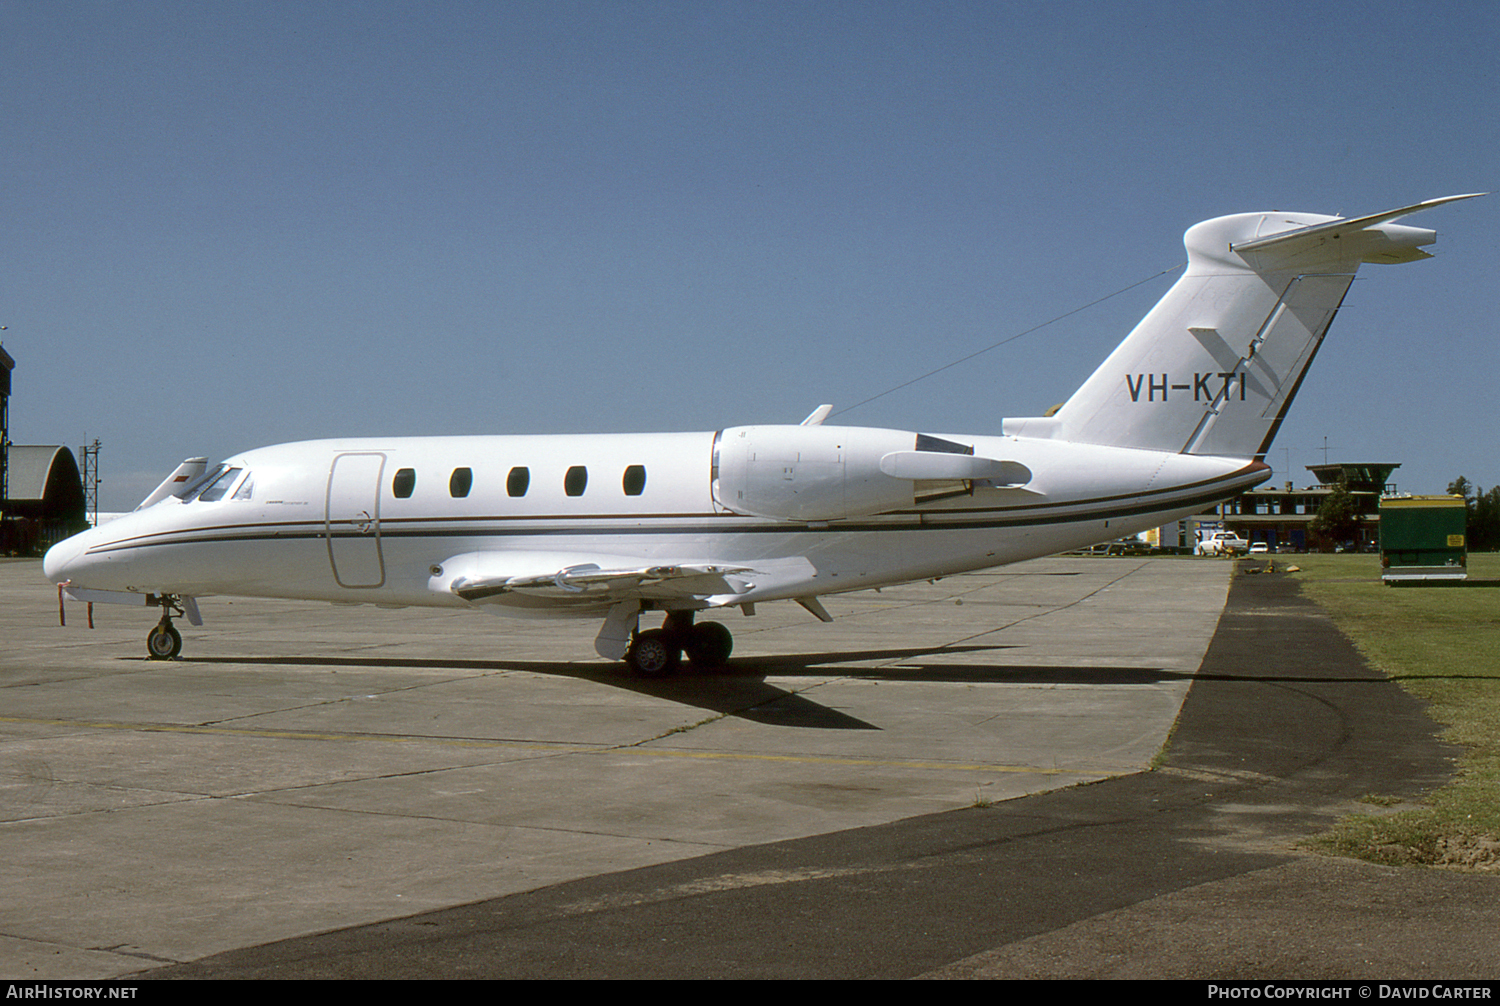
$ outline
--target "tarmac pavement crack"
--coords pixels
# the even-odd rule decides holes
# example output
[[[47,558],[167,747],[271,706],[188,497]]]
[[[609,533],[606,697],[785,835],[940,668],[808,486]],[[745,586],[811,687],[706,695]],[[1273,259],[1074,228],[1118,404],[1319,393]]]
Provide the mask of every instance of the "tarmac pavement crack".
[[[1081,596],[1065,604],[1049,606],[1045,610],[1036,612],[980,632],[961,637],[944,644],[943,647],[958,646],[989,635],[1005,631],[1023,623],[1073,608],[1093,598],[1103,591],[1115,586],[1141,570],[1145,564],[1141,563]]]
[[[306,703],[286,705],[271,709],[265,709],[240,715],[200,721],[197,725],[207,727],[220,726],[270,716],[331,707],[353,702],[370,701],[414,691],[473,680],[475,676],[465,676],[432,681],[423,681],[397,687],[390,687],[358,694],[349,694]],[[488,677],[507,672],[490,672],[476,677]]]

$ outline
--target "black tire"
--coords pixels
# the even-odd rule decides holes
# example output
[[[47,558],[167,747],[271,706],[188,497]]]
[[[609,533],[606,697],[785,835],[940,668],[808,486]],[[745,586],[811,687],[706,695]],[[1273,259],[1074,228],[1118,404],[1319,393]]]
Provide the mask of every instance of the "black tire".
[[[696,668],[708,670],[720,668],[726,664],[733,649],[733,639],[731,631],[722,622],[706,621],[695,625],[690,629],[684,642],[687,655]]]
[[[661,629],[638,633],[625,656],[626,663],[635,674],[649,678],[663,677],[675,672],[680,662],[681,652]]]
[[[158,624],[148,633],[147,642],[147,649],[149,658],[155,660],[168,660],[176,658],[180,653],[182,646],[181,634],[172,626]]]

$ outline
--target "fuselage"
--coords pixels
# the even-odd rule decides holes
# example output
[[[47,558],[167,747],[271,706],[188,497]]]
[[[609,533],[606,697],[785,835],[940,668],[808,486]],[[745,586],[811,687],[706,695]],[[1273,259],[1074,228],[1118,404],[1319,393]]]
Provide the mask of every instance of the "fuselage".
[[[554,559],[560,569],[572,558],[602,566],[715,562],[759,569],[755,585],[731,598],[691,602],[696,607],[835,593],[990,567],[1131,534],[1195,512],[1263,481],[1271,472],[1259,462],[1017,437],[940,435],[940,441],[1018,466],[1027,478],[1021,485],[962,479],[900,480],[856,468],[864,462],[843,441],[910,445],[915,433],[829,427],[822,436],[837,447],[818,459],[782,449],[763,484],[796,486],[796,477],[825,488],[833,478],[851,502],[822,505],[851,512],[798,520],[745,513],[718,467],[721,441],[739,431],[663,434],[374,438],[311,441],[256,449],[227,459],[186,500],[168,499],[60,543],[45,558],[48,578],[86,589],[195,596],[236,595],[401,605],[466,606],[435,572],[452,557],[476,554]],[[909,503],[876,513],[857,512],[856,487],[906,487]],[[495,609],[517,615],[592,615],[599,606],[542,603],[519,597]],[[795,445],[802,427],[740,428]]]

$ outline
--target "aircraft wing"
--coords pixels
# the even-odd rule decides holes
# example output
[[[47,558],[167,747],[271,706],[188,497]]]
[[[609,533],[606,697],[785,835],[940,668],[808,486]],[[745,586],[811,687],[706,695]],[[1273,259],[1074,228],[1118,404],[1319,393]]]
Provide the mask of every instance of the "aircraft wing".
[[[754,588],[754,568],[719,564],[680,563],[653,565],[630,564],[624,557],[560,553],[483,552],[461,554],[443,562],[429,584],[431,588],[450,592],[473,604],[514,602],[520,597],[590,606],[629,600],[666,600],[742,594]]]

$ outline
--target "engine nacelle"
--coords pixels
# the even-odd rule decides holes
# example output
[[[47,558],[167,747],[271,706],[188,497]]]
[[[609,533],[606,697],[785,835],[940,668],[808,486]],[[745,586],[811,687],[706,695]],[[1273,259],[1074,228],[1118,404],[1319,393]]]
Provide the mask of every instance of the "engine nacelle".
[[[804,425],[741,427],[722,430],[714,440],[712,495],[718,507],[740,514],[811,522],[879,514],[972,492],[976,484],[992,488],[1017,487],[1030,482],[1032,472],[1018,462],[975,456],[974,447],[925,434],[885,429]]]
[[[973,463],[972,449],[910,432],[881,429],[813,425],[739,427],[720,431],[714,444],[713,495],[718,506],[735,513],[781,519],[816,521],[862,516],[912,507],[917,500],[916,479],[932,478],[926,471],[916,474],[903,470],[914,467],[909,463],[893,464],[890,459],[903,459],[920,448],[923,455],[948,452],[954,463]]]

